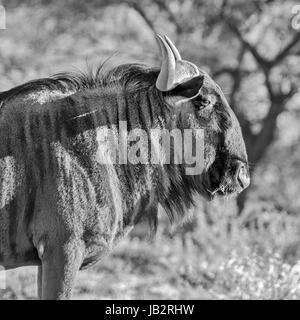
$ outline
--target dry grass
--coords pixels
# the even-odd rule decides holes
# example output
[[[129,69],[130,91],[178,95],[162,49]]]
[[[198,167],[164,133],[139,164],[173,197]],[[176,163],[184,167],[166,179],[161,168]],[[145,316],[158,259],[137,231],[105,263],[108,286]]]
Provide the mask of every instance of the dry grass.
[[[222,203],[211,205],[210,220],[204,219],[204,215],[199,212],[192,224],[193,228],[185,229],[180,228],[170,234],[165,222],[161,220],[161,226],[156,237],[152,243],[148,242],[137,237],[125,239],[110,256],[105,258],[95,266],[79,273],[73,297],[77,299],[298,299],[300,295],[300,263],[297,264],[298,256],[300,222],[298,218],[281,213],[271,212],[255,216],[255,207],[251,215],[252,222],[245,228],[245,220],[234,217],[230,203],[226,206]],[[23,268],[7,272],[7,289],[0,292],[1,299],[36,299],[36,268]],[[229,222],[232,230],[228,232]]]

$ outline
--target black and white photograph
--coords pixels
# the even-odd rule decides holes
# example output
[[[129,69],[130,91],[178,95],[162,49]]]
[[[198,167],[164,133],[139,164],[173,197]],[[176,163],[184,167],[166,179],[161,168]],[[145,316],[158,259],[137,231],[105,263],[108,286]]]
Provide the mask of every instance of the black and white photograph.
[[[300,2],[291,0],[69,0],[57,1],[35,0],[0,0],[0,300],[105,300],[99,316],[128,318],[199,314],[198,300],[300,300]],[[147,301],[147,308],[132,302]]]

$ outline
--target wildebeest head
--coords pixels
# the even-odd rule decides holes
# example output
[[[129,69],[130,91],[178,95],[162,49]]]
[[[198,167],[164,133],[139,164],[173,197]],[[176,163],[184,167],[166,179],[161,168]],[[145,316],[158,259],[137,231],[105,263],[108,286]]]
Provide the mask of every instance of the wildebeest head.
[[[179,115],[186,127],[198,127],[204,129],[204,178],[201,179],[201,189],[210,199],[216,194],[227,195],[240,192],[248,186],[250,182],[247,157],[245,146],[240,126],[236,117],[219,86],[211,79],[207,73],[201,70],[193,63],[183,60],[175,45],[168,38],[157,35],[157,41],[161,50],[162,58],[161,70],[158,76],[156,84],[157,89],[163,92],[166,100]]]

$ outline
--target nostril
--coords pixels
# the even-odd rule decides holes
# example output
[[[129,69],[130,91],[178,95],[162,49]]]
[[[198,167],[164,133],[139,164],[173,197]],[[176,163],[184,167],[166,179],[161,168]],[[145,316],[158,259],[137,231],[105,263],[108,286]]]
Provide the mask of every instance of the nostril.
[[[246,169],[245,165],[241,165],[238,170],[238,172],[237,179],[242,188],[244,189],[248,187],[250,183],[250,179],[247,168]]]

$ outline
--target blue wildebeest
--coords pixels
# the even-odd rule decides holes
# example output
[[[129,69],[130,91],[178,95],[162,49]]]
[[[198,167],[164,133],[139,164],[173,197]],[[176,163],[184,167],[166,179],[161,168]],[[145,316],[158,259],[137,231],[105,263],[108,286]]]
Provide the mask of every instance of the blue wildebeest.
[[[227,195],[240,192],[249,185],[247,156],[239,124],[219,87],[207,74],[192,63],[182,59],[177,49],[169,39],[158,35],[157,39],[162,57],[161,70],[136,64],[127,64],[112,68],[110,71],[84,74],[60,74],[53,77],[31,81],[0,94],[0,264],[6,269],[32,265],[39,266],[38,283],[39,296],[44,299],[60,299],[69,298],[77,271],[93,264],[111,251],[114,246],[140,219],[147,218],[152,226],[156,225],[158,203],[162,206],[171,219],[185,215],[187,210],[193,203],[193,194],[197,193],[211,200],[216,194]],[[104,163],[100,161],[106,153],[100,150],[99,133],[101,128],[113,128],[117,131],[120,121],[127,122],[127,130],[142,129],[148,134],[151,128],[176,129],[182,130],[199,128],[203,130],[203,170],[197,174],[185,174],[186,163],[153,164],[131,163]]]

